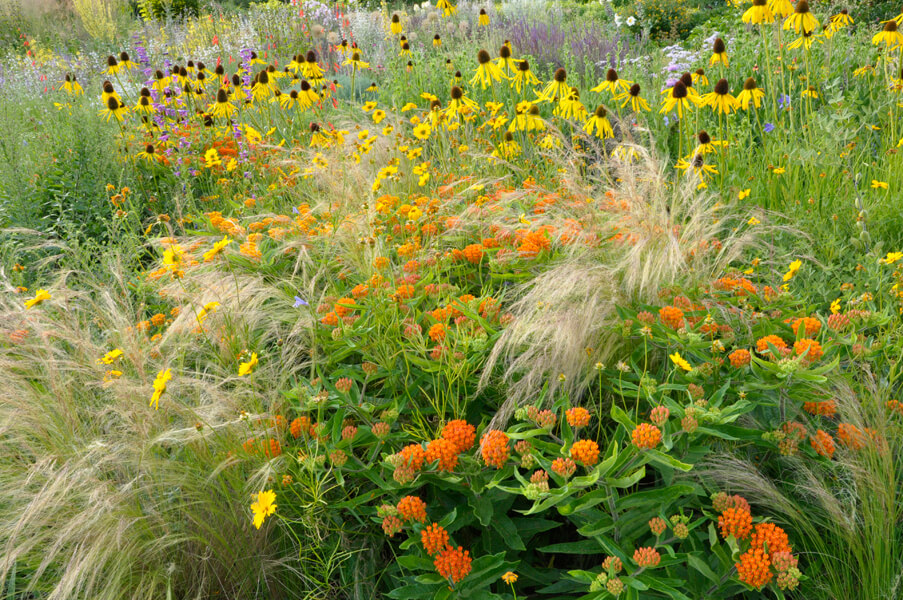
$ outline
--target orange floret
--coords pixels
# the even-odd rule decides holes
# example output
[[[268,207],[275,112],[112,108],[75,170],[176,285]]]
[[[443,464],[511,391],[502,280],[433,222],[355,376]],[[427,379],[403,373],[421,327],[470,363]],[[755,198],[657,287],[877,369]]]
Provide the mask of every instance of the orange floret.
[[[443,471],[452,471],[458,463],[458,453],[456,445],[452,442],[444,438],[439,438],[428,442],[425,454],[426,460],[429,462],[438,461],[438,470]]]
[[[598,462],[599,448],[596,442],[591,440],[579,440],[571,446],[570,454],[573,459],[587,467],[591,467]]]
[[[405,496],[398,502],[397,509],[400,516],[403,521],[415,521],[423,522],[427,520],[426,505],[419,497],[413,496]]]
[[[463,452],[472,448],[475,442],[475,427],[462,420],[453,420],[446,424],[442,431],[442,437],[448,440],[454,444],[458,453]]]
[[[509,458],[508,437],[504,432],[497,430],[491,430],[485,433],[481,439],[481,454],[485,463],[489,466],[494,466],[498,469],[502,468]]]
[[[726,538],[733,535],[737,540],[742,540],[749,536],[752,529],[752,518],[750,512],[742,508],[733,508],[728,508],[719,516],[718,523],[723,537]]]
[[[649,423],[641,423],[632,431],[632,443],[640,449],[651,449],[656,447],[661,441],[661,432],[659,428]]]

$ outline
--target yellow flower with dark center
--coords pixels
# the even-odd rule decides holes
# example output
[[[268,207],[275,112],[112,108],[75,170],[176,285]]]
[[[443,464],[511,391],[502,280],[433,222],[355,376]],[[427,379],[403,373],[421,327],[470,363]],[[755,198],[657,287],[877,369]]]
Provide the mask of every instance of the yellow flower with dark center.
[[[669,95],[664,99],[660,114],[669,113],[676,109],[679,118],[683,118],[685,110],[689,110],[691,106],[687,87],[680,79],[671,87]]]
[[[322,130],[318,123],[312,122],[309,126],[312,136],[310,144],[311,147],[328,147],[330,144],[330,136]]]
[[[730,65],[726,51],[726,45],[721,37],[715,39],[713,46],[713,53],[709,62],[710,66],[714,66],[715,64],[720,63],[726,67]]]
[[[378,124],[385,119],[386,115],[385,111],[381,110],[382,109],[378,109],[373,111],[372,116],[373,121]]]
[[[737,97],[738,105],[744,110],[748,110],[750,101],[756,109],[760,108],[764,95],[764,91],[757,87],[756,81],[751,77],[745,81],[743,89]]]
[[[105,73],[111,75],[117,75],[122,68],[118,63],[114,56],[110,55],[107,59],[107,67],[104,72]]]
[[[51,299],[51,294],[47,290],[43,289],[38,289],[34,297],[34,298],[25,301],[24,305],[26,309],[30,309],[40,304],[46,300]]]
[[[137,113],[151,114],[155,111],[147,88],[143,88],[136,104],[132,109]],[[147,95],[143,94],[146,90]]]
[[[104,364],[109,365],[116,361],[123,355],[123,351],[117,348],[108,352],[102,357],[97,360],[97,364]]]
[[[266,71],[262,71],[256,76],[256,80],[252,86],[251,91],[253,99],[259,102],[270,98],[273,94],[273,88],[270,84],[270,79],[268,74]]]
[[[227,236],[224,236],[222,240],[215,242],[214,246],[203,254],[204,262],[210,262],[224,250],[227,245],[231,243],[232,240]]]
[[[819,35],[812,32],[803,32],[799,38],[787,45],[788,49],[797,49],[802,47],[806,50],[810,49],[814,42],[822,43]]]
[[[507,584],[512,585],[518,580],[518,576],[514,573],[509,571],[502,575],[502,580]]]
[[[785,18],[793,14],[794,10],[790,0],[769,0],[769,7],[776,17]]]
[[[752,5],[743,15],[741,20],[745,23],[751,24],[774,23],[774,14],[767,4],[767,0],[754,0]]]
[[[552,113],[566,119],[587,120],[588,114],[586,107],[580,102],[577,88],[571,88],[571,94],[566,97],[561,99]]]
[[[647,101],[640,96],[641,88],[638,84],[634,83],[629,89],[628,91],[620,93],[612,98],[616,102],[622,102],[621,105],[622,108],[629,104],[634,112],[639,112],[640,110],[651,111]]]
[[[509,79],[500,69],[497,65],[492,62],[489,53],[484,50],[480,50],[477,57],[479,63],[474,75],[470,82],[471,86],[479,83],[484,90],[492,85],[494,81],[500,82],[504,79]]]
[[[64,81],[60,89],[66,91],[70,95],[84,95],[84,90],[78,82],[75,75],[67,73]]]
[[[216,148],[212,147],[206,151],[204,158],[206,168],[211,169],[217,166],[222,166],[222,162],[220,158],[219,154]]]
[[[435,34],[433,39],[433,43],[434,47],[440,47],[442,43],[439,34]]]
[[[369,63],[363,61],[359,52],[355,50],[343,63],[343,65],[350,65],[357,69],[365,69],[370,67]]]
[[[462,116],[472,112],[479,112],[479,106],[476,102],[464,95],[463,90],[457,86],[451,87],[451,99],[449,105],[445,110],[445,115],[452,120],[457,120],[459,116]]]
[[[318,63],[315,51],[311,50],[306,53],[305,61],[301,67],[302,73],[304,77],[315,84],[319,84],[323,79],[324,72]]]
[[[704,154],[696,153],[689,162],[681,157],[676,164],[674,168],[684,171],[688,176],[691,172],[699,177],[701,182],[699,187],[702,188],[706,187],[706,177],[709,175],[717,175],[718,172],[714,165],[706,164]]]
[[[410,45],[407,41],[403,41],[401,45],[399,56],[410,56],[411,52],[410,51]]]
[[[301,107],[302,105],[298,92],[295,90],[290,90],[289,93],[284,94],[280,93],[276,97],[280,106],[284,110],[289,110],[296,107]]]
[[[110,96],[106,101],[106,108],[99,113],[104,116],[106,121],[109,121],[111,116],[115,116],[119,123],[123,121],[128,109],[114,96]]]
[[[413,128],[413,136],[420,140],[424,140],[428,139],[432,131],[431,126],[425,123],[421,123]]]
[[[539,100],[551,102],[557,99],[567,98],[572,93],[572,89],[566,82],[567,75],[565,69],[559,67],[554,74],[553,79],[539,95]]]
[[[591,117],[589,117],[583,127],[584,131],[601,139],[610,138],[614,138],[614,133],[610,122],[607,117],[607,110],[601,105],[596,108]]]
[[[208,109],[211,115],[218,118],[228,119],[235,113],[237,109],[230,101],[229,96],[225,89],[221,89],[217,91],[216,102]]]
[[[522,131],[545,130],[545,123],[539,115],[539,110],[537,106],[529,101],[522,101],[515,106],[515,117],[512,121],[507,130],[510,132],[517,131]]]
[[[151,162],[163,161],[163,156],[157,153],[153,144],[147,144],[144,150],[136,155],[138,158]]]
[[[122,50],[119,57],[120,67],[126,69],[138,69],[139,65],[130,60],[128,53]]]
[[[478,22],[479,26],[489,26],[490,22],[489,16],[484,8],[481,8],[479,12],[478,18]]]
[[[699,86],[705,86],[709,85],[709,81],[703,69],[699,68],[692,75],[693,82]]]
[[[260,529],[266,517],[275,513],[277,506],[275,502],[276,496],[272,490],[266,491],[261,490],[257,495],[256,501],[251,504],[251,509],[253,513],[253,523],[256,529]]]
[[[391,18],[390,28],[391,32],[395,35],[400,35],[402,32],[402,26],[399,15],[394,12]]]
[[[872,39],[872,44],[877,45],[884,43],[887,50],[892,51],[903,44],[903,36],[898,29],[898,23],[894,20],[890,20],[885,23],[883,30],[876,34]]]
[[[512,132],[506,132],[503,137],[503,141],[498,148],[491,153],[491,157],[498,158],[510,159],[520,155],[522,150],[521,147],[516,140],[514,140]]]
[[[502,45],[499,51],[499,57],[496,64],[500,69],[504,70],[505,74],[510,76],[511,73],[515,72],[519,61],[513,59],[509,45]]]
[[[528,60],[522,59],[517,63],[517,67],[511,80],[511,86],[515,88],[519,94],[528,85],[532,86],[540,84],[540,82],[532,72]]]
[[[693,153],[693,155],[702,154],[707,154],[715,152],[717,148],[723,148],[728,146],[727,142],[720,140],[713,140],[706,130],[701,130],[697,136],[698,144]]]
[[[817,20],[810,11],[807,0],[799,0],[793,14],[786,19],[783,25],[783,30],[789,30],[792,28],[796,33],[807,32],[813,32],[819,25]]]
[[[615,70],[610,68],[607,72],[605,80],[595,87],[591,88],[592,92],[600,93],[603,91],[607,91],[613,96],[615,96],[622,92],[627,92],[633,84],[633,82],[628,80],[623,80],[619,78],[618,74]]]
[[[320,100],[319,96],[307,80],[302,80],[300,86],[300,90],[298,94],[298,99],[303,109],[308,108]]]
[[[819,95],[817,89],[813,86],[810,85],[802,92],[801,97],[805,98],[807,97],[815,99],[819,99]]]
[[[739,104],[736,98],[730,94],[729,85],[726,79],[720,79],[716,84],[713,92],[707,94],[702,97],[704,105],[712,107],[713,110],[722,114],[728,114],[738,109]]]

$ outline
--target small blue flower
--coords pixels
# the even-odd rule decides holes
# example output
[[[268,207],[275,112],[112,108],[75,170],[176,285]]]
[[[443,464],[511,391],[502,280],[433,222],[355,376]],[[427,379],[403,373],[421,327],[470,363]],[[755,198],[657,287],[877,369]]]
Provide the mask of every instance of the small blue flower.
[[[765,133],[769,133],[773,131],[776,128],[774,124],[766,122],[763,127]]]
[[[785,108],[785,106],[789,107],[790,105],[791,100],[790,96],[783,94],[779,96],[779,105],[781,109]]]
[[[302,306],[309,306],[309,303],[300,297],[299,296],[295,296],[294,298],[294,302],[293,306],[294,308],[298,308]]]

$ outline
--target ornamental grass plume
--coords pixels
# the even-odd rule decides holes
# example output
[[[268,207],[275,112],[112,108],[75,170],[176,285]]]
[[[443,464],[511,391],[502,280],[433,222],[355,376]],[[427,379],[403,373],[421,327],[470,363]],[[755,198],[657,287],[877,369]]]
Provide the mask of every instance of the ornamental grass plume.
[[[759,228],[725,229],[724,224],[732,219],[721,209],[715,209],[715,201],[687,180],[668,186],[665,168],[642,149],[635,148],[639,161],[612,159],[613,173],[577,190],[586,198],[605,197],[612,211],[598,211],[587,225],[605,243],[594,245],[575,244],[564,249],[561,257],[535,279],[515,290],[517,299],[510,308],[514,318],[493,348],[483,372],[481,386],[487,385],[494,374],[501,373],[507,383],[507,399],[498,412],[492,426],[505,422],[519,405],[529,401],[548,384],[547,398],[554,397],[556,389],[565,388],[574,400],[595,378],[591,367],[598,362],[610,363],[621,342],[611,325],[617,318],[615,306],[636,302],[656,305],[659,289],[675,284],[690,287],[697,283],[704,285],[721,275],[726,265],[739,258],[745,249],[758,244]]]

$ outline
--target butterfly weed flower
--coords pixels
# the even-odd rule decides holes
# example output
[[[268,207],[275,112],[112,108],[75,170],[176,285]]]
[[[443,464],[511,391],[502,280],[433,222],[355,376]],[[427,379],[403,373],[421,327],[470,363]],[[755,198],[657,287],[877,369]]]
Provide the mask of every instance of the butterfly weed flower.
[[[442,437],[450,441],[455,445],[457,452],[463,452],[473,447],[476,439],[476,431],[474,426],[469,424],[463,420],[452,420],[445,425],[442,431]]]
[[[719,63],[725,67],[729,67],[729,60],[726,51],[726,45],[722,38],[719,37],[714,40],[713,47],[713,53],[709,61],[709,65],[712,66]]]
[[[717,82],[713,91],[703,96],[702,99],[704,105],[709,106],[715,111],[722,114],[728,114],[738,109],[739,104],[736,98],[730,94],[730,89],[727,80],[722,78]]]
[[[818,21],[810,11],[807,0],[799,0],[796,6],[793,14],[787,17],[783,25],[783,30],[788,30],[793,29],[796,33],[807,32],[813,32],[819,25]]]
[[[641,110],[650,111],[651,109],[648,104],[647,101],[640,96],[641,88],[639,84],[634,83],[627,92],[621,92],[612,99],[616,102],[621,102],[620,106],[623,108],[630,104],[633,111],[638,112]]]
[[[404,496],[398,503],[396,508],[401,519],[406,522],[412,521],[425,522],[427,519],[426,505],[424,501],[418,497],[414,496]]]
[[[632,442],[638,449],[654,449],[661,441],[661,430],[657,427],[648,423],[641,423],[635,427],[631,434]]]
[[[480,86],[484,90],[492,85],[494,81],[500,82],[504,79],[509,79],[500,69],[499,66],[492,62],[489,53],[485,50],[480,49],[477,54],[478,66],[473,77],[470,82],[472,86],[479,82]]]
[[[898,23],[894,20],[890,20],[885,23],[883,29],[872,38],[872,44],[875,45],[885,44],[885,48],[890,52],[899,46],[903,46],[903,35],[898,29]]]
[[[579,440],[573,444],[570,450],[570,454],[573,459],[588,468],[593,466],[598,462],[599,452],[599,448],[595,441],[589,440]]]
[[[732,536],[738,540],[744,540],[749,537],[752,530],[752,518],[751,513],[747,509],[740,507],[731,507],[724,510],[718,519],[718,523],[723,539]]]
[[[468,551],[464,550],[463,547],[454,548],[449,545],[435,556],[434,565],[437,571],[441,576],[455,584],[465,578],[472,571],[472,560]]]
[[[620,79],[617,72],[611,68],[607,71],[605,80],[601,83],[590,90],[593,92],[599,93],[606,91],[613,96],[615,96],[622,92],[628,92],[630,89],[634,82],[628,80]]]
[[[590,135],[594,135],[600,139],[613,138],[614,134],[611,124],[607,116],[607,109],[600,104],[586,121],[582,129]]]
[[[744,110],[748,110],[750,102],[757,110],[761,106],[764,95],[764,91],[757,87],[755,79],[751,77],[744,82],[743,89],[737,97],[738,106]]]
[[[775,21],[774,15],[766,0],[753,0],[752,6],[746,10],[742,17],[744,23],[757,25],[764,23],[769,24]]]
[[[434,523],[428,526],[421,531],[421,541],[428,555],[434,556],[447,547],[449,543],[449,536],[446,530],[438,524]]]

